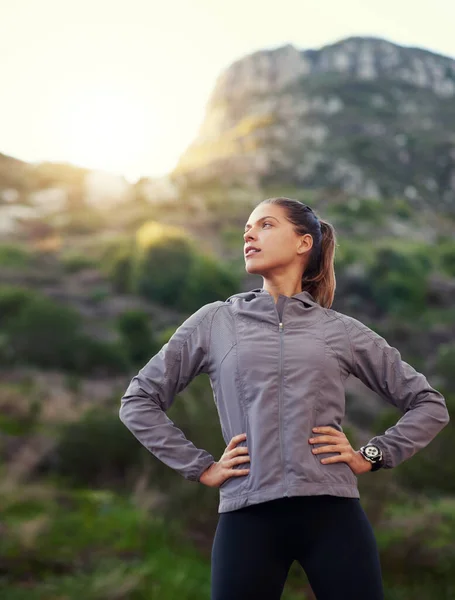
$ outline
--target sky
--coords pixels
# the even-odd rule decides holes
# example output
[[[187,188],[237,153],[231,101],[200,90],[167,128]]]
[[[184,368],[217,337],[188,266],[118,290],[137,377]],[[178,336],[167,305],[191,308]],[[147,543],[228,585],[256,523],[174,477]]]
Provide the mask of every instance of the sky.
[[[206,104],[218,77],[231,63],[255,51],[292,44],[301,49],[317,48],[351,36],[376,36],[404,46],[416,46],[455,58],[455,4],[442,0],[384,0],[380,3],[368,3],[363,0],[282,0],[268,3],[261,0],[111,0],[4,0],[0,6],[0,152],[30,162],[50,161],[63,162],[124,175],[131,183],[142,176],[159,177],[171,171],[184,151],[195,137],[204,116]]]

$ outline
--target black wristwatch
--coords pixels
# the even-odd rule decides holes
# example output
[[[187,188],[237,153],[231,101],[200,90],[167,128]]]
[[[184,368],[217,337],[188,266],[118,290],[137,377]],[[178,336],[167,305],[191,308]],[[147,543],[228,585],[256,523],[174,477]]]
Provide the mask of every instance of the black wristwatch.
[[[360,452],[365,459],[372,463],[371,471],[375,471],[383,467],[383,463],[384,463],[382,450],[377,446],[373,444],[366,444],[359,449]]]

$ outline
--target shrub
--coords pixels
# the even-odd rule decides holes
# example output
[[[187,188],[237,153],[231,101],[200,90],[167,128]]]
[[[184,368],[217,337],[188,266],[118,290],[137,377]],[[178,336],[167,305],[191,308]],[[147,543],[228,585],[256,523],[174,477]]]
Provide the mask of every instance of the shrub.
[[[29,303],[35,300],[39,295],[35,292],[19,286],[6,285],[0,287],[0,328],[9,322],[9,320],[17,316],[24,307]]]
[[[10,318],[4,320],[2,324],[7,336],[10,356],[14,362],[23,362],[44,367],[56,367],[71,368],[73,361],[73,345],[77,337],[77,332],[81,325],[79,315],[69,308],[57,304],[43,296],[30,294],[29,296],[17,293],[16,297],[20,299],[20,305],[13,308],[10,304]]]
[[[455,243],[452,239],[451,241],[447,240],[440,244],[438,251],[438,255],[441,269],[449,275],[455,278]]]
[[[195,256],[195,243],[187,237],[184,231],[177,228],[167,226],[151,221],[143,226],[137,233],[132,263],[132,290],[149,299],[173,307],[178,306],[180,290],[187,278]]]
[[[79,421],[63,425],[60,432],[59,441],[50,460],[46,466],[47,470],[59,475],[66,479],[68,483],[85,487],[93,485],[101,486],[116,483],[120,484],[124,483],[131,468],[141,466],[148,453],[119,419],[118,412],[109,412],[105,409],[95,407],[86,413]]]
[[[87,374],[87,373],[107,376],[107,375],[127,372],[131,366],[129,358],[125,350],[120,342],[112,342],[99,340],[80,334],[74,342],[74,346],[73,363],[67,368],[80,374]]]
[[[381,245],[377,250],[373,262],[370,266],[368,275],[376,302],[386,312],[391,312],[397,314],[419,314],[426,308],[427,286],[426,277],[432,269],[432,259],[430,249],[423,246],[400,247],[386,246]]]
[[[32,257],[29,251],[19,245],[11,244],[0,244],[0,266],[5,267],[19,268],[28,266],[32,261]]]
[[[437,349],[436,364],[436,370],[444,379],[446,387],[451,391],[455,391],[455,376],[454,372],[455,358],[455,344],[440,344]]]
[[[150,221],[139,229],[133,242],[124,239],[115,247],[108,247],[102,259],[103,268],[116,290],[121,292],[136,293],[152,301],[187,312],[196,310],[206,303],[225,298],[234,293],[240,283],[240,276],[226,264],[220,264],[213,257],[199,253],[195,241],[188,237],[183,229]]]
[[[132,256],[133,245],[131,241],[123,239],[116,246],[110,245],[103,252],[100,263],[103,271],[110,281],[114,290],[119,293],[130,293],[132,290],[131,276]]]
[[[94,340],[81,332],[83,323],[79,313],[70,308],[59,304],[37,292],[14,286],[0,287],[0,356],[4,363],[15,364],[29,364],[44,368],[58,368],[78,373],[126,371],[129,366],[129,360],[119,343]]]
[[[179,307],[186,311],[194,311],[201,307],[202,305],[219,300],[224,300],[236,291],[240,284],[239,277],[230,271],[224,266],[211,257],[206,255],[198,255],[194,260],[187,274],[185,283],[179,296]]]
[[[64,255],[61,259],[62,264],[66,272],[71,273],[76,273],[84,269],[97,267],[96,263],[94,259],[82,254],[73,252]]]
[[[157,342],[155,339],[150,326],[150,318],[145,312],[138,310],[130,310],[118,316],[117,325],[121,338],[121,342],[126,354],[133,365],[138,366],[145,364],[150,358],[154,354],[159,350]]]

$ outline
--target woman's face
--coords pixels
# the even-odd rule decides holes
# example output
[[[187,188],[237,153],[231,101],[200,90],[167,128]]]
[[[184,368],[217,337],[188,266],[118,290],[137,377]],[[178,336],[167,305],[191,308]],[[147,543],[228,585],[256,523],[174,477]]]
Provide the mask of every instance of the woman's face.
[[[251,274],[270,275],[272,271],[281,273],[290,267],[297,265],[302,266],[302,260],[312,247],[312,236],[308,234],[300,236],[295,233],[293,224],[286,218],[285,209],[278,205],[270,204],[261,204],[254,209],[245,225],[244,246],[245,267],[247,272]],[[246,253],[250,245],[261,251],[258,252]]]

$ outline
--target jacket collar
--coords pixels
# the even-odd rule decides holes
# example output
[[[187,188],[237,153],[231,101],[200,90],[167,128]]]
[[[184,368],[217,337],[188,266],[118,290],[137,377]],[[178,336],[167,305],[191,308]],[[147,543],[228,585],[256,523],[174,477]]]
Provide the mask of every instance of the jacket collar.
[[[296,298],[301,301],[306,301],[310,300],[311,302],[316,303],[316,302],[313,296],[307,291],[303,291],[301,292],[293,295],[292,298]],[[256,292],[259,294],[267,294],[271,295],[268,291],[263,288],[255,288],[252,292]]]
[[[230,300],[231,298],[238,297],[248,299],[252,299],[260,295],[271,295],[268,291],[263,288],[256,288],[249,291],[234,294],[227,299]],[[307,291],[303,291],[292,296],[292,297],[297,299],[304,303],[309,303],[313,305],[317,304],[313,296]]]

